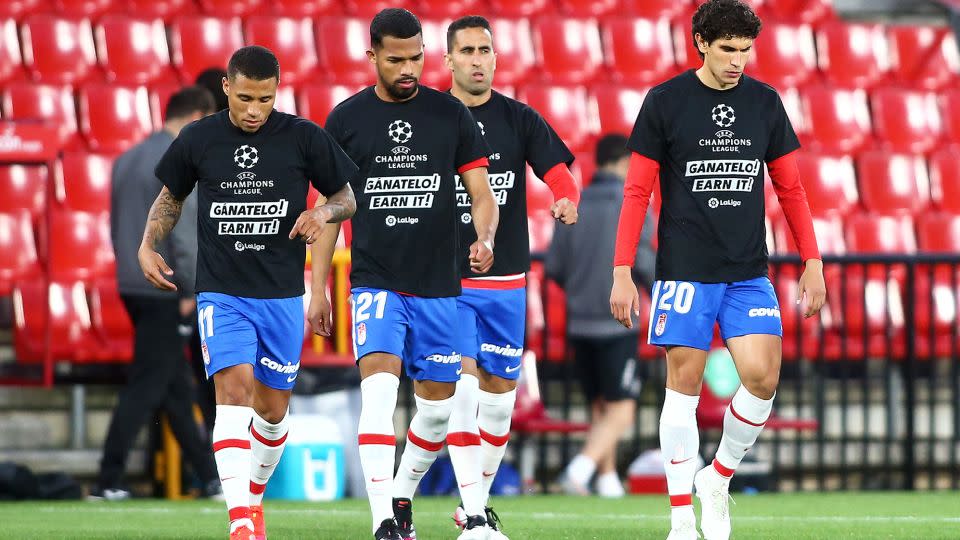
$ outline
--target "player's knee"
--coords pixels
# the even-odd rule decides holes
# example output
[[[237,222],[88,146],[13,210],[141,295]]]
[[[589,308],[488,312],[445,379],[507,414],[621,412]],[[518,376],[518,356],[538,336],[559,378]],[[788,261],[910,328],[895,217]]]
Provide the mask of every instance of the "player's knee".
[[[779,381],[778,375],[767,375],[756,379],[742,381],[743,386],[753,395],[762,399],[770,399],[775,395]]]
[[[236,384],[234,385],[225,385],[222,387],[217,386],[217,401],[219,405],[251,406],[253,401],[253,390],[245,385]]]
[[[446,432],[446,428],[453,410],[453,404],[452,400],[430,401],[429,400],[417,399],[418,408],[417,415],[419,418],[418,424],[430,432],[419,435],[436,438]]]
[[[673,370],[668,377],[668,387],[681,393],[689,395],[699,395],[703,377],[703,373],[692,367],[685,367]]]

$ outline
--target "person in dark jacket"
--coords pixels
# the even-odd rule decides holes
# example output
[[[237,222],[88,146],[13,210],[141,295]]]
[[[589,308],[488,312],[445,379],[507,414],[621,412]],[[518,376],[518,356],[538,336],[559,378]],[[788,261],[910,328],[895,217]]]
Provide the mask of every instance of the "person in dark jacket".
[[[590,494],[590,480],[596,474],[595,489],[600,496],[619,497],[625,493],[616,471],[616,449],[619,438],[633,426],[640,381],[637,374],[638,330],[625,328],[609,316],[608,291],[612,285],[612,276],[608,267],[597,262],[613,260],[618,219],[623,198],[623,188],[630,157],[626,145],[627,139],[621,135],[605,135],[596,145],[596,162],[598,169],[581,196],[579,222],[573,227],[557,226],[546,262],[546,274],[566,290],[567,334],[585,395],[591,405],[592,428],[582,450],[568,465],[563,475],[562,484],[565,491],[572,494]],[[653,283],[655,253],[651,244],[652,218],[649,214],[634,268],[637,279]]]

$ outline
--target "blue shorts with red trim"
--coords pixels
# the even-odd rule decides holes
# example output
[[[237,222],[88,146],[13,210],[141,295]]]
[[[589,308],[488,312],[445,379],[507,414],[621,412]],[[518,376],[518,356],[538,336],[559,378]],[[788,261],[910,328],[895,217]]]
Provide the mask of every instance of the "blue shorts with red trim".
[[[507,282],[469,280],[463,282],[462,294],[457,299],[457,314],[458,318],[456,342],[456,349],[462,356],[475,359],[480,367],[488,373],[509,380],[516,380],[519,376],[525,334],[526,312],[526,289],[524,280],[518,280],[519,287],[509,288],[497,288]],[[479,285],[485,288],[475,288]]]

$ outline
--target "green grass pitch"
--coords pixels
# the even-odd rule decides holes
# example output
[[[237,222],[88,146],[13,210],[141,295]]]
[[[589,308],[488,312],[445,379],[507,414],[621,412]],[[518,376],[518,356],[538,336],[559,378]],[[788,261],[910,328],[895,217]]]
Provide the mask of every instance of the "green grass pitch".
[[[960,493],[850,493],[819,494],[735,495],[736,504],[731,506],[734,540],[757,539],[831,539],[960,539]],[[226,511],[221,502],[139,500],[130,502],[0,503],[0,521],[3,525],[3,539],[226,539]],[[670,527],[665,497],[649,496],[613,500],[551,496],[527,496],[494,500],[510,540],[594,540],[664,539]],[[265,509],[269,538],[274,539],[370,540],[368,505],[364,499],[328,503],[267,502]],[[420,540],[456,539],[457,533],[449,517],[457,500],[449,498],[420,498],[415,500],[415,520]]]

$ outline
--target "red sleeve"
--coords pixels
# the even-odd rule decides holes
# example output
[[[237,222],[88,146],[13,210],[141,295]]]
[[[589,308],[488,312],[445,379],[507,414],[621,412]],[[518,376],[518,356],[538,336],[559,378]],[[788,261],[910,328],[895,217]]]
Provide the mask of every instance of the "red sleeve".
[[[795,153],[791,152],[772,161],[767,164],[776,194],[803,261],[810,259],[819,259],[820,255],[815,235],[812,218],[804,189],[800,181],[798,168]]]
[[[559,163],[546,172],[543,179],[550,189],[554,197],[555,201],[565,198],[578,205],[580,198],[580,193],[577,187],[574,177],[565,163]]]
[[[654,185],[659,171],[659,163],[638,153],[632,153],[624,190],[624,199],[619,219],[614,260],[614,266],[628,266],[633,267],[645,217]]]
[[[489,163],[487,157],[482,157],[478,159],[460,166],[457,170],[460,175],[470,170],[477,168],[484,167],[488,167]]]

